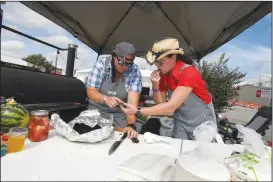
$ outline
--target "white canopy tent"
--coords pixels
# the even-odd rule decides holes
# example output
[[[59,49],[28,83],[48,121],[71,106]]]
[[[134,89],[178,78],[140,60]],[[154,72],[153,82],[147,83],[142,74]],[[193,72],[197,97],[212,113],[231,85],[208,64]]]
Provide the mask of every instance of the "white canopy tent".
[[[219,47],[232,39],[272,11],[272,3],[268,1],[244,2],[237,2],[233,1],[227,2],[124,2],[75,2],[53,1],[41,2],[43,1],[24,1],[23,4],[62,27],[72,34],[99,54],[109,54],[117,42],[122,41],[127,41],[133,43],[136,47],[138,51],[137,56],[143,56],[146,51],[151,48],[153,42],[158,39],[164,37],[173,37],[179,39],[180,45],[184,50],[186,55],[198,60],[217,49]]]

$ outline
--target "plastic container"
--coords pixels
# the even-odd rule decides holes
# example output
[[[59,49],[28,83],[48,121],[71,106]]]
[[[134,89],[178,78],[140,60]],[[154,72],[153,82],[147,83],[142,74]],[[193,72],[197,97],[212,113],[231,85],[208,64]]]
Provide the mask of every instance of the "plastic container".
[[[225,166],[224,164],[220,163],[211,155],[204,150],[201,150],[197,148],[187,153],[184,153],[179,157],[177,162],[175,166],[175,177],[174,181],[229,181],[231,180],[229,171],[228,170]]]
[[[5,156],[7,152],[6,148],[6,144],[2,144],[1,147],[1,157]]]
[[[29,125],[29,129],[28,136],[29,140],[33,142],[38,142],[46,140],[48,138],[49,128],[49,115],[48,117],[49,112],[46,110],[39,110],[35,111],[32,111],[31,114]]]
[[[27,134],[27,128],[18,127],[14,127],[9,130],[8,137],[7,145],[6,149],[9,153],[18,152],[22,150],[23,150],[25,141]]]

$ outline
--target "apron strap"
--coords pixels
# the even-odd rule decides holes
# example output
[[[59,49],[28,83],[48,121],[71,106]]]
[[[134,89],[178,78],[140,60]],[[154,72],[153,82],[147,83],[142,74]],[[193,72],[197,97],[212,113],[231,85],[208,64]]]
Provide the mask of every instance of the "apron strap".
[[[109,65],[110,62],[111,64],[112,56],[108,56],[110,57],[106,57],[104,65],[105,73],[103,80],[104,81],[108,76],[110,78],[111,77],[110,72],[111,74],[111,71],[107,71],[107,69]]]
[[[192,65],[190,65],[185,63],[180,69],[180,73],[186,68],[190,66]],[[166,90],[168,88],[166,82],[165,85]]]
[[[105,71],[107,69],[108,65],[110,62],[112,58],[112,56],[110,56],[106,58],[105,63]]]
[[[192,65],[190,65],[185,63],[180,69],[180,74],[182,71],[183,70],[188,67]]]

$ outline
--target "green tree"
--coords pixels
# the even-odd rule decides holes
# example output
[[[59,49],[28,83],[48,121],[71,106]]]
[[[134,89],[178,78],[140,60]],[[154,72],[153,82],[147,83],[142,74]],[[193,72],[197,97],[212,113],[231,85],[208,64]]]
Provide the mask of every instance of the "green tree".
[[[54,70],[55,70],[55,67],[41,54],[32,54],[25,57],[21,59],[27,62],[28,62],[28,66],[42,69],[42,68],[46,69],[44,71],[47,73],[49,73]]]
[[[238,67],[234,69],[230,68],[227,65],[228,60],[229,62],[229,58],[225,58],[225,53],[224,53],[220,56],[219,60],[214,62],[210,61],[203,61],[200,65],[196,65],[200,72],[203,78],[206,82],[208,88],[213,98],[213,102],[215,109],[216,112],[220,113],[226,110],[226,109],[230,109],[229,102],[229,100],[233,99],[236,96],[238,96],[239,87],[235,85],[239,84],[246,75],[246,73],[242,73],[238,71]]]

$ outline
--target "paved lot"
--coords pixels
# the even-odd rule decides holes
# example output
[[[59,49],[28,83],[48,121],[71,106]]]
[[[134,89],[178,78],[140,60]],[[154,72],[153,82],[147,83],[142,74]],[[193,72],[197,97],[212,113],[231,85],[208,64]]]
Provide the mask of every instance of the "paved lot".
[[[253,116],[254,116],[257,111],[258,110],[248,108],[240,107],[241,106],[237,106],[233,108],[233,110],[223,113],[221,114],[224,116],[228,117],[230,121],[231,122],[232,122],[244,125],[244,124],[248,123]],[[271,126],[268,131],[267,130],[265,136],[263,136],[263,139],[267,141],[272,141],[272,133]]]
[[[228,117],[230,121],[236,123],[241,124],[245,125],[244,124],[248,123],[255,114],[256,114],[257,110],[248,108],[240,107],[241,106],[237,106],[235,107],[230,111],[223,113],[224,116]]]

